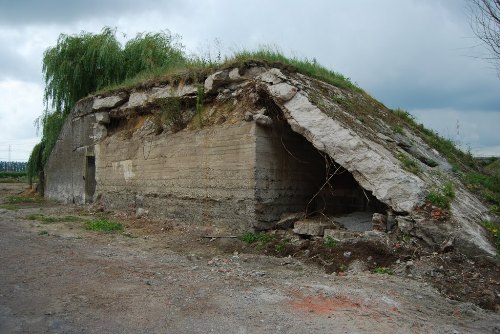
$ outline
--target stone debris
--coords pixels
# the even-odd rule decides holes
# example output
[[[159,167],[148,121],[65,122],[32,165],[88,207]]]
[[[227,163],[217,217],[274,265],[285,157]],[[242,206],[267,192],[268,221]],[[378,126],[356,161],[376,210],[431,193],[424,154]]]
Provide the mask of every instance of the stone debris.
[[[275,224],[275,228],[278,229],[287,229],[292,228],[295,222],[306,217],[304,212],[300,212],[298,213],[288,213],[282,214],[280,220]]]
[[[298,220],[294,224],[293,232],[297,234],[311,236],[323,236],[325,229],[334,227],[333,223],[310,220]]]
[[[362,234],[361,232],[352,231],[335,229],[325,229],[324,232],[324,237],[325,239],[330,238],[332,238],[338,241],[342,241],[359,238]]]
[[[385,215],[377,213],[374,213],[373,215],[372,222],[372,226],[373,230],[377,231],[381,231],[386,232],[387,230],[387,219]]]

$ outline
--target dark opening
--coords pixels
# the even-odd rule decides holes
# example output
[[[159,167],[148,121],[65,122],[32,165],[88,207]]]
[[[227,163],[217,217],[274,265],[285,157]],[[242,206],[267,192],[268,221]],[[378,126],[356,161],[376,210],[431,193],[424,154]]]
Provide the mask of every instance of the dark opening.
[[[93,196],[95,192],[96,184],[95,175],[96,167],[95,160],[95,156],[87,156],[86,159],[85,183],[85,202],[90,203],[93,201]]]
[[[283,213],[305,212],[308,217],[329,217],[342,224],[348,229],[361,231],[372,229],[372,215],[376,212],[386,214],[387,206],[375,198],[370,192],[365,190],[360,186],[351,173],[337,163],[326,154],[317,150],[307,139],[292,130],[289,124],[283,120],[274,119],[274,125],[270,128],[259,127],[257,134],[257,158],[256,197],[258,201],[257,213],[261,222],[277,221]]]

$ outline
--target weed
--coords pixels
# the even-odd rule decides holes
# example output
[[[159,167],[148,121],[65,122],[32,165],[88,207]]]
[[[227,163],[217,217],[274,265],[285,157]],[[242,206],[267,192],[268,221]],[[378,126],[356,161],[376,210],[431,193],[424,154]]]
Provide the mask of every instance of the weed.
[[[60,217],[46,216],[42,214],[33,214],[28,216],[27,215],[26,219],[31,220],[36,220],[46,224],[50,223],[63,222],[82,222],[86,221],[86,219],[81,217],[73,216],[66,216]]]
[[[280,253],[285,251],[285,246],[287,245],[283,242],[279,242],[281,243],[276,244],[275,249],[276,252]]]
[[[15,211],[19,210],[19,206],[15,204],[2,204],[1,206],[0,204],[0,208],[1,208],[11,211]]]
[[[162,99],[158,102],[160,109],[160,122],[171,127],[175,131],[182,129],[184,121],[183,120],[181,101],[180,98],[175,97],[173,98],[168,98]]]
[[[426,197],[429,202],[434,206],[439,207],[444,209],[448,209],[450,204],[450,199],[444,195],[440,193],[432,191]]]
[[[393,132],[394,133],[402,135],[404,135],[404,133],[403,128],[399,126],[396,126],[392,128]]]
[[[347,266],[344,264],[340,264],[339,267],[339,272],[345,272],[347,270]]]
[[[498,253],[500,253],[500,226],[488,220],[484,220],[481,224],[492,236],[494,240],[496,248]]]
[[[373,269],[373,272],[379,274],[385,274],[392,275],[394,274],[392,270],[390,268],[384,267],[377,267]]]
[[[422,170],[421,169],[417,162],[417,161],[410,157],[405,154],[401,153],[398,157],[401,162],[403,169],[404,169],[416,175],[420,174]]]
[[[34,197],[14,196],[8,196],[7,199],[7,204],[12,204],[31,203],[41,203],[45,200],[41,197]]]
[[[95,219],[97,220],[88,221],[85,223],[85,227],[87,230],[98,231],[110,232],[113,231],[123,231],[124,228],[122,224],[113,222],[106,219]]]
[[[273,236],[262,232],[256,233],[249,232],[239,237],[240,240],[249,244],[254,244],[252,243],[258,242],[262,244],[264,244],[272,240]]]
[[[44,230],[41,231],[37,234],[40,235],[48,235],[49,234],[48,231]]]
[[[329,248],[333,248],[337,246],[338,245],[338,241],[332,237],[330,236],[326,236],[324,240],[324,245]]]
[[[433,205],[440,208],[445,209],[449,209],[450,203],[453,198],[454,200],[455,194],[454,187],[452,182],[448,180],[444,185],[441,190],[437,191],[431,191],[427,196],[427,200]]]
[[[449,182],[446,182],[442,189],[443,195],[451,199],[455,198],[455,193],[453,184],[451,181],[447,181]]]

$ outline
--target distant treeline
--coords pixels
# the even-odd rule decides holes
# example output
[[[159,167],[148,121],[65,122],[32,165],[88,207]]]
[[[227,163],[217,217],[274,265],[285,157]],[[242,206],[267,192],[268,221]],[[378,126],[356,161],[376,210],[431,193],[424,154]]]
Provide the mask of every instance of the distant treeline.
[[[0,161],[0,172],[8,172],[6,171],[15,172],[25,172],[27,163],[25,162],[12,162]]]

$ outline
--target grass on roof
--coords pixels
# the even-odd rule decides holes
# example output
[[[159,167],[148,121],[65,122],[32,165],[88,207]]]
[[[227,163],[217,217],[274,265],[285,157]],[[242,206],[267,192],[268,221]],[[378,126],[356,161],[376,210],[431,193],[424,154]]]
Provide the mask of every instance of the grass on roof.
[[[177,82],[182,81],[187,82],[202,83],[208,75],[217,69],[222,68],[234,67],[246,63],[254,61],[262,62],[275,66],[286,66],[289,70],[297,72],[325,82],[340,88],[358,92],[363,91],[347,77],[339,73],[329,69],[321,65],[314,59],[313,60],[286,57],[283,53],[275,48],[267,47],[263,47],[254,51],[239,51],[221,61],[217,61],[195,57],[188,58],[185,63],[165,68],[156,68],[152,70],[140,73],[136,76],[114,85],[108,86],[95,93],[98,94],[108,94],[117,91],[131,89],[135,87],[148,86],[160,82]]]

